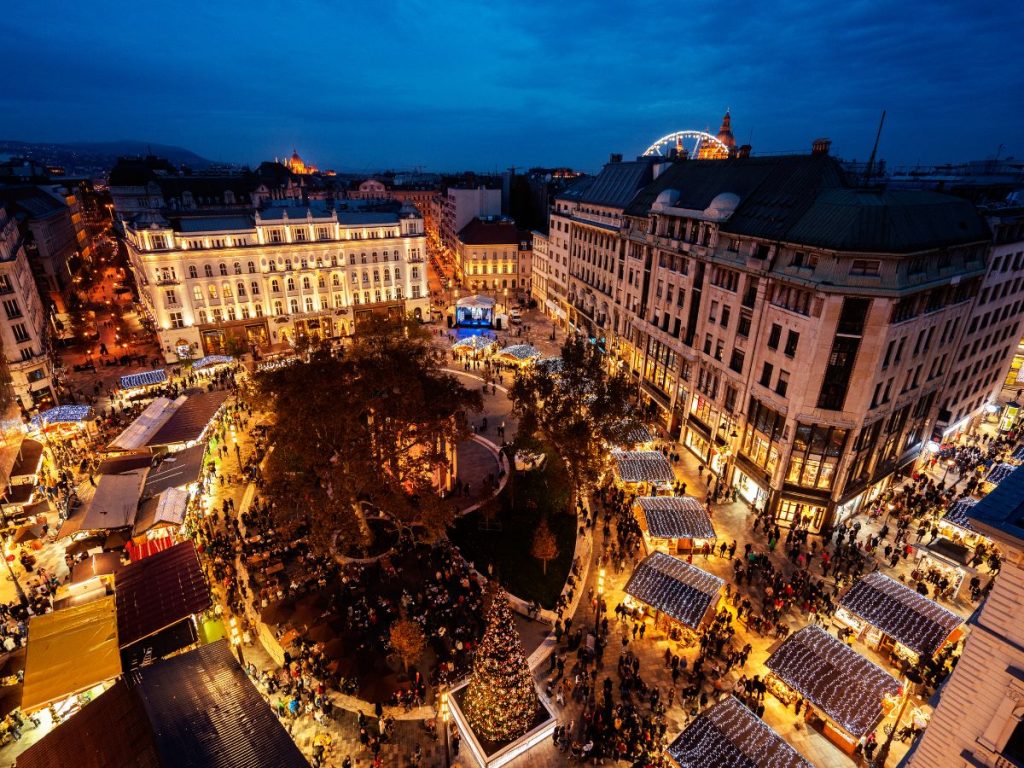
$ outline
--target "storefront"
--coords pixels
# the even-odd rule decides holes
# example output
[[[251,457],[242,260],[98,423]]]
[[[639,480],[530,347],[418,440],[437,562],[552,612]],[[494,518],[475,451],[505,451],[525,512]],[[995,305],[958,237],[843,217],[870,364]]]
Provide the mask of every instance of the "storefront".
[[[818,500],[813,500],[803,497],[798,497],[783,495],[775,515],[776,522],[781,526],[808,530],[813,533],[819,533],[826,518],[828,510],[828,501],[824,499]]]
[[[738,466],[733,469],[732,485],[742,498],[757,510],[763,510],[767,504],[769,496],[768,490]]]
[[[710,451],[710,442],[691,425],[686,431],[684,445],[702,462],[707,464]]]

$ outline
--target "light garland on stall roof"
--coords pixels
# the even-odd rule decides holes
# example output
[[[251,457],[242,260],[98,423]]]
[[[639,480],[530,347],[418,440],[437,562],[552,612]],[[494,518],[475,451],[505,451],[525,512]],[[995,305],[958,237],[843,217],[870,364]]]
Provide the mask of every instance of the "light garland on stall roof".
[[[1008,463],[1003,462],[995,465],[991,468],[986,477],[986,482],[996,485],[1000,483],[1014,471],[1016,467]]]
[[[86,420],[91,417],[93,408],[88,405],[74,404],[72,405],[60,405],[43,412],[32,417],[31,425],[37,428],[51,424],[66,423],[76,423]]]
[[[1015,461],[1024,463],[1024,443],[1015,449],[1011,455],[1010,458]]]
[[[657,451],[612,451],[612,457],[615,462],[615,472],[621,482],[630,483],[646,482],[651,483],[672,483],[675,478],[673,468],[661,452]]]
[[[879,572],[874,572],[859,579],[838,602],[843,608],[884,632],[915,652],[930,657],[962,622],[960,617],[901,583]]]
[[[167,380],[167,373],[165,369],[158,369],[149,371],[121,376],[119,381],[121,389],[131,389],[154,385],[162,383]]]
[[[648,532],[652,537],[669,539],[686,538],[709,539],[716,538],[712,522],[704,505],[692,496],[659,496],[657,497],[638,497],[636,501],[646,521]]]
[[[511,357],[521,361],[524,360],[540,357],[540,353],[534,346],[527,344],[515,344],[502,349],[496,354],[499,356]]]
[[[949,507],[943,517],[943,521],[961,528],[965,530],[973,532],[973,528],[970,523],[969,512],[970,508],[977,504],[977,500],[970,497],[964,497],[953,502]]]
[[[626,585],[625,592],[633,598],[649,605],[691,628],[697,627],[709,608],[716,600],[724,583],[721,579],[681,560],[660,552],[653,552],[637,566]]]
[[[860,738],[877,725],[883,714],[882,701],[885,696],[896,696],[901,690],[900,682],[885,671],[856,652],[821,628],[813,625],[802,628],[785,640],[779,648],[764,663],[780,680],[816,706],[827,716],[856,738]]]
[[[452,349],[457,350],[469,349],[476,351],[486,349],[495,344],[495,340],[479,335],[472,335],[458,341],[452,345]]]
[[[731,768],[814,768],[811,764],[802,758],[783,738],[734,697],[730,696],[700,714],[669,746],[666,752],[683,768],[705,768],[709,766],[727,766]]]

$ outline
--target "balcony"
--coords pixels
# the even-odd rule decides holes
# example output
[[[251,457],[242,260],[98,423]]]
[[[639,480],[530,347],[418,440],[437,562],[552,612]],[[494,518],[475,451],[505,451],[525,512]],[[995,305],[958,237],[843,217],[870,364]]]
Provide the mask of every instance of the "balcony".
[[[156,280],[154,284],[161,287],[166,286],[176,286],[180,284],[180,280],[173,278],[165,278]]]

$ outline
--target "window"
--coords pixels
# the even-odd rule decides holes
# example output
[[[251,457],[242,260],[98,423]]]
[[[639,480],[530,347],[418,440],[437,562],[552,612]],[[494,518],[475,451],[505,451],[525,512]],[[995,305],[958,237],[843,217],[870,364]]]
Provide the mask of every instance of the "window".
[[[731,311],[729,306],[723,305],[720,324],[722,328],[728,328],[730,317]]]
[[[742,374],[743,370],[744,358],[745,356],[743,351],[738,349],[733,349],[729,365],[730,369],[738,373]]]
[[[273,311],[274,315],[282,315],[284,311],[283,310],[283,302],[280,300],[275,300],[273,303]]]
[[[293,240],[296,242],[303,242],[307,240],[307,234],[305,228],[295,228],[293,231]]]
[[[296,285],[293,277],[287,277],[286,280],[286,288],[288,291],[292,291],[296,290]]]
[[[204,273],[206,277],[213,277],[213,272],[212,267],[209,263],[204,266]]]
[[[263,308],[262,304],[256,304],[254,308],[255,312],[254,311],[255,317],[263,317]]]
[[[188,269],[188,273],[190,278],[198,278],[198,273],[197,269],[195,265],[189,265]]]
[[[202,287],[198,285],[193,285],[193,297],[196,302],[204,302],[204,297]]]
[[[311,290],[311,284],[310,280],[308,276],[302,276],[302,286],[303,290]]]
[[[759,381],[760,384],[765,387],[770,387],[773,371],[773,364],[765,362],[763,365],[762,372]]]
[[[851,265],[849,274],[853,276],[878,276],[880,273],[880,260],[872,260],[854,259]]]
[[[218,300],[218,291],[216,285],[210,284],[208,287],[209,296],[211,300]]]
[[[308,312],[313,312],[314,310],[313,297],[305,297],[305,310],[308,314]]]
[[[234,262],[233,266],[233,270],[235,275],[240,275],[242,274],[242,270],[241,265],[239,262]]]
[[[17,323],[10,326],[15,339],[19,343],[30,341],[30,335],[26,327],[23,323]]]
[[[233,297],[233,293],[232,286],[228,283],[224,283],[222,290],[222,297],[226,300],[231,300]]]
[[[317,240],[329,240],[329,232],[328,227],[324,226],[319,226],[317,229]]]
[[[178,305],[176,293],[173,289],[169,289],[165,291],[166,304],[170,306]],[[7,302],[4,302],[6,306]]]
[[[749,312],[742,311],[738,322],[737,333],[738,337],[748,338],[751,326],[751,316]]]
[[[299,312],[299,308],[298,299],[293,298],[289,300],[289,312],[292,314],[296,314]]]
[[[799,340],[799,333],[795,331],[791,330],[788,333],[784,353],[787,357],[793,357],[795,356]]]
[[[787,393],[788,389],[789,373],[780,369],[777,381],[775,391],[779,395],[785,397]]]
[[[268,234],[271,243],[281,243],[283,239],[282,236],[281,230],[277,229],[271,229]]]
[[[160,250],[167,249],[167,240],[165,236],[161,234],[156,235],[151,235],[152,249]]]
[[[14,319],[22,317],[22,312],[16,299],[12,299],[8,300],[3,300],[3,306],[8,319]],[[173,290],[168,292],[173,294]]]
[[[256,267],[254,262],[253,261],[249,261],[247,265],[249,275],[250,274],[255,274],[256,272]]]
[[[225,263],[220,263],[219,266],[219,272],[221,276],[226,276],[228,275],[227,266]]]
[[[770,330],[769,336],[767,341],[767,345],[770,349],[777,350],[780,342],[782,327],[778,324],[773,323]]]

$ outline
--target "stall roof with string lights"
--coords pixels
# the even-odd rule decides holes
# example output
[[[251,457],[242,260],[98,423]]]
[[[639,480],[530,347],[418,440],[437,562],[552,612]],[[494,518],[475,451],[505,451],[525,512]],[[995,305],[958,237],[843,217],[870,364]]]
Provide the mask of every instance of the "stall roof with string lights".
[[[692,629],[699,627],[711,608],[715,607],[724,581],[717,577],[683,561],[660,552],[653,552],[637,566],[626,585],[625,591],[629,596],[650,606],[660,612]]]
[[[688,496],[646,496],[636,498],[635,503],[642,517],[641,525],[652,537],[667,539],[712,539],[716,537],[712,522],[705,506],[695,498]]]
[[[166,382],[168,378],[166,369],[157,369],[138,373],[121,376],[119,380],[120,388],[125,390],[136,389],[157,385]]]
[[[995,485],[999,484],[1014,471],[1017,467],[1011,464],[1005,462],[1001,462],[992,466],[985,478],[985,482]]]
[[[969,510],[977,503],[976,499],[969,497],[964,497],[953,502],[948,508],[943,516],[942,521],[958,527],[964,530],[974,532],[970,523]]]
[[[733,696],[729,697],[702,712],[669,746],[667,751],[672,760],[681,768],[704,768],[708,766],[728,766],[732,768],[813,768],[812,764],[805,760],[779,735]]]
[[[873,729],[884,716],[883,699],[899,695],[901,688],[899,681],[880,667],[859,654],[821,628],[813,625],[800,629],[784,641],[764,663],[778,679],[809,701],[828,718],[853,737],[859,739]]]
[[[941,648],[963,622],[959,616],[897,581],[877,571],[860,578],[839,601],[840,606],[872,625],[919,655],[930,657]]]
[[[660,451],[612,451],[612,457],[615,463],[615,474],[618,480],[623,483],[670,483],[676,480],[672,466]]]

